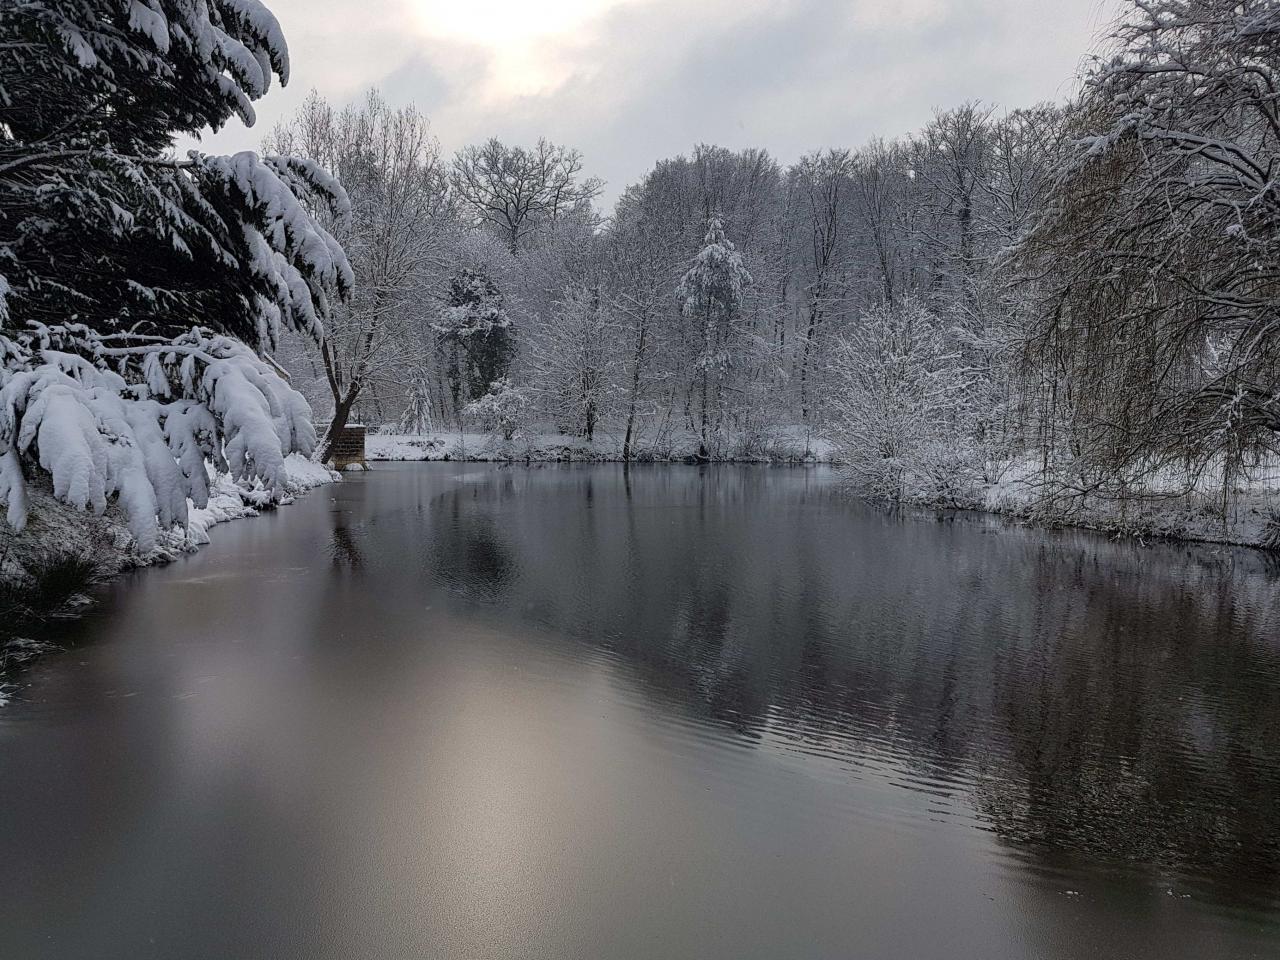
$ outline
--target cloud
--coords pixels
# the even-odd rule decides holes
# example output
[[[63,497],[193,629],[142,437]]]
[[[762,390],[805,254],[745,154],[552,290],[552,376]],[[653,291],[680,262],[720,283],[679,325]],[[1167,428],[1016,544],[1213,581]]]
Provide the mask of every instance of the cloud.
[[[581,148],[589,171],[608,180],[611,200],[661,158],[688,151],[698,142],[765,147],[786,163],[814,147],[859,145],[875,135],[897,136],[922,126],[934,109],[974,99],[1014,108],[1070,94],[1078,64],[1112,16],[1115,0],[776,0],[560,0],[517,8],[544,10],[545,18],[519,36],[522,20],[503,21],[503,30],[485,31],[482,18],[499,16],[514,0],[481,0],[456,8],[472,11],[477,22],[455,20],[432,29],[428,0],[271,0],[291,43],[294,77],[288,91],[275,91],[262,103],[259,131],[292,111],[311,86],[337,102],[351,99],[376,84],[394,104],[414,102],[428,113],[447,151],[491,135],[524,142],[542,136]],[[206,144],[204,149],[234,149],[255,144],[262,134],[232,127]]]

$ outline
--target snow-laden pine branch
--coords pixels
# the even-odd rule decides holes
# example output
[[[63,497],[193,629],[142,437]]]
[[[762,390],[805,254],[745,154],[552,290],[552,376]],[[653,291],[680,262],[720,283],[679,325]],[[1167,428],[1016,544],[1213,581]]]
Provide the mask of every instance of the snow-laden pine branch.
[[[76,507],[102,513],[113,499],[118,500],[141,550],[153,547],[158,529],[187,524],[188,501],[203,509],[210,494],[206,461],[243,483],[260,483],[274,498],[284,494],[285,457],[292,452],[310,454],[316,439],[308,404],[268,365],[238,341],[197,329],[171,342],[116,345],[81,327],[44,327],[15,339],[0,337],[4,368],[0,376],[0,495],[10,523],[21,530],[27,520],[24,460],[50,474],[55,496]]]

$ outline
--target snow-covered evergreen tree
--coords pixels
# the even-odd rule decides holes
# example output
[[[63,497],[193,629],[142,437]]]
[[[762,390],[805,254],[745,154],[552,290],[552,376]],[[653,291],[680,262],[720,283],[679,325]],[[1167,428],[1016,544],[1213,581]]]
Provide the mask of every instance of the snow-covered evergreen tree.
[[[491,384],[505,377],[514,353],[511,321],[505,309],[501,292],[484,269],[463,268],[451,279],[447,302],[433,328],[439,339],[440,348],[446,355],[446,369],[455,410],[460,410],[463,403],[480,398],[488,392]]]
[[[206,457],[279,490],[285,454],[310,450],[315,438],[306,404],[258,357],[287,327],[318,335],[333,300],[346,296],[353,278],[340,244],[311,217],[299,196],[311,193],[341,214],[348,204],[341,186],[314,163],[288,157],[171,155],[174,135],[221,127],[232,115],[253,122],[252,101],[266,93],[273,75],[288,80],[288,53],[278,23],[260,0],[16,0],[0,7],[0,358],[0,490],[14,524],[25,522],[25,477],[36,468],[49,472],[58,497],[100,510],[117,496],[141,545],[151,543],[156,525],[185,521],[187,498],[204,503]]]
[[[734,357],[732,344],[743,301],[744,290],[753,280],[740,255],[726,236],[720,218],[713,216],[709,220],[704,244],[676,291],[685,316],[698,325],[699,354],[696,361],[699,386],[701,455],[708,455],[709,431],[709,404],[719,402],[723,378]]]

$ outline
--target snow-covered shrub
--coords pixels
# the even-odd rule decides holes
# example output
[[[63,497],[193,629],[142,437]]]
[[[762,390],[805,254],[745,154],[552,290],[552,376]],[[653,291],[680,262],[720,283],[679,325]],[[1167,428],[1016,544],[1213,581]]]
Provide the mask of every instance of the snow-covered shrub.
[[[1280,551],[1280,509],[1273,508],[1267,511],[1264,521],[1262,533],[1258,543],[1267,550]]]
[[[916,301],[882,305],[862,315],[853,332],[838,346],[834,367],[836,385],[831,433],[856,485],[871,494],[894,499],[928,499],[955,502],[971,484],[973,470],[967,444],[957,426],[962,421],[972,377],[949,341],[949,334],[936,317]]]
[[[414,435],[426,434],[434,428],[433,403],[430,381],[425,371],[419,369],[414,373],[407,392],[405,408],[398,424],[386,424],[377,432]]]
[[[506,378],[492,382],[489,392],[464,406],[464,417],[476,423],[487,431],[499,433],[505,441],[511,441],[516,437],[526,421],[531,402],[525,389],[511,385]]]

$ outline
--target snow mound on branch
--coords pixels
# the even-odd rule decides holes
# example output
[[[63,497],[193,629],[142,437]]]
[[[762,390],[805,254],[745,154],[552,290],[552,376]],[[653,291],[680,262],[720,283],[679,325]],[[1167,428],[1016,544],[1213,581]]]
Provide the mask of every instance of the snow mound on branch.
[[[322,317],[329,312],[331,292],[344,298],[354,286],[354,273],[340,244],[310,213],[299,197],[309,195],[325,197],[339,220],[350,215],[351,201],[339,181],[317,164],[305,159],[270,155],[263,158],[248,150],[229,156],[205,156],[192,150],[187,157],[200,181],[232,194],[262,222],[242,224],[241,232],[250,255],[244,267],[272,293],[272,300],[258,303],[259,338],[266,343],[277,342],[282,309],[288,312],[289,325],[317,337],[322,333]]]
[[[192,509],[207,509],[213,492],[206,461],[263,504],[284,501],[302,470],[290,465],[289,454],[309,455],[317,442],[308,404],[266,363],[238,341],[197,330],[173,340],[125,334],[101,336],[80,326],[38,327],[15,340],[0,338],[0,502],[8,506],[8,520],[19,531],[27,521],[24,462],[49,473],[56,499],[100,515],[111,501],[119,502],[131,534],[143,553],[156,547],[159,532],[190,523]]]
[[[189,550],[210,542],[209,529],[218,523],[257,515],[263,506],[290,503],[297,496],[313,488],[340,480],[340,474],[294,452],[284,459],[285,494],[278,502],[267,497],[260,484],[249,488],[237,483],[227,474],[215,474],[211,476],[210,494],[207,504],[202,508],[191,507],[185,534],[173,533],[167,546],[179,550]]]

